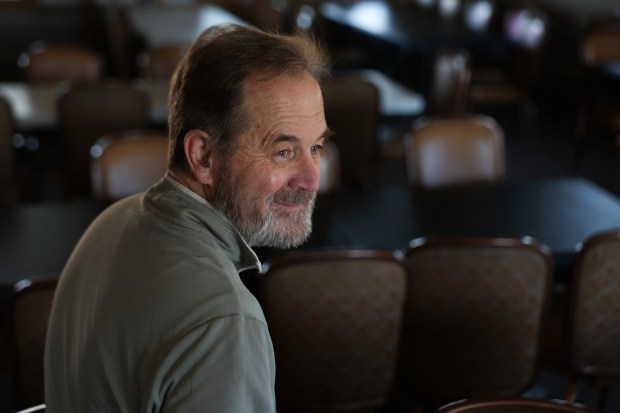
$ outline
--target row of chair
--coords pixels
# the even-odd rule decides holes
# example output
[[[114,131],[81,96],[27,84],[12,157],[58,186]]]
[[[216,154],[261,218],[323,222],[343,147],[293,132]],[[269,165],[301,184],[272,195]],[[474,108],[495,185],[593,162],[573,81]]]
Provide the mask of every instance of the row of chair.
[[[454,400],[521,396],[538,378],[544,332],[548,328],[553,266],[548,248],[532,239],[480,238],[450,238],[417,238],[401,251],[349,249],[299,251],[275,257],[265,263],[254,290],[267,318],[275,350],[277,370],[276,389],[279,411],[352,411],[379,407],[405,392],[421,406],[432,409]],[[605,390],[620,379],[620,343],[614,327],[619,321],[619,292],[612,288],[620,278],[620,230],[593,236],[581,245],[571,281],[572,295],[565,346],[570,362],[571,382],[565,398],[574,403],[579,399],[573,385],[585,378]],[[28,279],[17,283],[11,300],[9,326],[16,380],[15,386],[20,407],[42,402],[42,359],[47,318],[57,280],[57,276]],[[605,408],[605,396],[603,392],[599,408]]]
[[[145,189],[162,176],[166,168],[167,147],[165,130],[148,127],[145,97],[141,91],[129,85],[109,84],[75,87],[64,92],[59,99],[63,151],[66,171],[72,194],[91,194],[98,198],[113,200]],[[424,117],[415,122],[404,140],[407,174],[410,184],[427,188],[478,183],[494,184],[501,181],[505,174],[505,145],[502,129],[494,119],[481,115],[464,115],[457,117]],[[361,81],[339,83],[326,90],[326,112],[329,123],[338,135],[330,142],[324,156],[321,192],[330,192],[345,184],[369,182],[373,166],[378,160],[378,143],[375,137],[377,116],[362,116],[360,121],[351,121],[361,113],[373,114],[364,110],[364,99],[356,99],[360,106],[348,105],[344,101],[352,90],[377,96],[373,86]],[[0,139],[4,149],[0,185],[3,194],[13,194],[20,179],[14,173],[15,162],[11,140],[14,132],[11,109],[4,101],[0,100],[0,116],[4,117]]]
[[[70,43],[52,43],[39,40],[34,42],[20,54],[17,64],[22,74],[23,79],[28,82],[57,82],[69,80],[76,82],[98,82],[106,78],[104,55],[99,51]],[[170,80],[175,69],[189,45],[179,43],[162,45],[142,50],[136,54],[135,63],[140,77],[150,80]]]
[[[519,61],[502,70],[496,67],[484,68],[475,66],[475,56],[465,49],[442,49],[434,55],[431,77],[431,89],[428,94],[429,102],[429,113],[436,116],[459,115],[499,105],[518,105],[528,114],[536,114],[535,100],[532,95],[545,34],[543,29],[541,41],[536,48],[519,47],[523,52],[518,53]],[[572,89],[576,92],[573,97],[578,103],[575,131],[576,147],[574,153],[572,167],[578,168],[584,155],[589,135],[596,127],[611,130],[615,135],[620,146],[620,101],[617,97],[619,88],[618,75],[605,74],[605,70],[618,71],[612,68],[620,59],[620,21],[601,23],[587,28],[581,37],[579,69],[575,79],[579,84]],[[544,16],[533,15],[532,18],[545,20]]]
[[[435,413],[595,413],[594,411],[584,406],[559,400],[552,400],[525,398],[500,398],[481,401],[471,401],[465,400],[459,401],[443,406]],[[38,412],[42,413],[46,411],[45,403],[16,412],[19,413],[31,413]]]
[[[408,175],[412,183],[430,187],[476,181],[496,182],[504,176],[503,134],[498,124],[492,119],[466,115],[449,123],[433,119],[465,112],[464,94],[468,91],[469,77],[464,75],[468,66],[468,58],[459,52],[454,54],[448,53],[437,58],[433,96],[428,113],[431,117],[432,123],[425,119],[414,126],[412,131],[416,131],[416,144],[411,146],[406,138]],[[59,99],[59,109],[72,191],[81,194],[88,191],[88,150],[97,138],[105,134],[132,128],[145,128],[148,124],[147,103],[145,97],[131,88],[117,86],[103,88],[81,86],[77,91],[63,90]],[[376,85],[345,73],[339,75],[323,90],[328,124],[336,133],[334,140],[340,153],[340,180],[346,186],[362,186],[369,182],[373,168],[377,163],[380,151],[377,135],[379,120],[379,95]],[[71,46],[46,46],[39,44],[20,57],[20,63],[29,82],[53,82],[72,80],[74,84],[87,82],[95,84],[102,80],[101,62],[96,53]],[[167,79],[181,57],[186,45],[167,45],[140,55],[139,60],[149,79]],[[435,139],[439,134],[443,142]],[[474,143],[468,142],[471,135]]]
[[[505,153],[503,132],[495,120],[484,115],[469,115],[460,117],[440,118],[422,118],[415,123],[411,132],[405,136],[405,153],[409,182],[420,187],[431,188],[457,185],[494,184],[503,180],[505,175]],[[90,149],[91,159],[91,187],[95,198],[111,201],[144,190],[157,181],[165,172],[168,153],[167,137],[164,131],[148,129],[135,129],[108,134],[97,140]],[[321,157],[321,182],[319,188],[319,193],[330,193],[338,190],[341,185],[343,171],[359,175],[370,169],[362,162],[343,164],[340,146],[347,145],[343,150],[356,153],[352,140],[341,140],[338,144],[328,139]],[[335,121],[331,125],[336,130],[347,130],[346,126]],[[332,110],[331,115],[338,119]],[[345,158],[354,161],[355,157]]]
[[[164,133],[163,125],[152,125],[149,116],[149,105],[146,93],[139,85],[110,80],[99,83],[59,83],[56,89],[56,103],[59,120],[58,136],[51,136],[51,145],[59,145],[62,164],[65,170],[69,196],[89,196],[93,190],[90,179],[90,150],[97,140],[105,135],[116,134],[130,130],[158,128]],[[359,79],[339,79],[326,86],[324,95],[327,120],[336,134],[333,141],[339,153],[339,179],[331,185],[336,187],[340,182],[345,185],[360,186],[369,181],[372,169],[378,159],[378,143],[376,139],[378,124],[378,93],[374,85]],[[10,158],[3,162],[0,181],[3,186],[14,180],[12,172],[12,138],[15,128],[10,107],[2,103],[0,113],[8,121],[2,123],[3,130],[0,137],[4,149],[1,154]]]

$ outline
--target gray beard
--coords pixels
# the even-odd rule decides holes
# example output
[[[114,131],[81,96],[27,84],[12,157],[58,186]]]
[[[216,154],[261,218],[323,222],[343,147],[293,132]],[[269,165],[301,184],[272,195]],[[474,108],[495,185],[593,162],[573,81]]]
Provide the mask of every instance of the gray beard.
[[[312,230],[312,214],[316,198],[316,193],[298,189],[298,190],[281,189],[265,201],[251,198],[243,195],[244,191],[233,176],[230,170],[226,170],[216,188],[212,205],[224,215],[236,228],[249,245],[255,247],[271,247],[285,249],[292,248],[300,245],[308,239]],[[274,201],[286,204],[300,203],[306,205],[302,212],[289,213],[285,211],[274,212],[272,205]],[[264,201],[264,209],[260,207]]]

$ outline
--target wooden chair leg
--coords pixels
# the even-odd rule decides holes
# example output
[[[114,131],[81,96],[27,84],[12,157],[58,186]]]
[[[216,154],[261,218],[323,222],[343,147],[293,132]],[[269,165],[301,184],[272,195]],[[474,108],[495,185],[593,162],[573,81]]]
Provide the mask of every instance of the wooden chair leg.
[[[571,375],[568,380],[566,396],[565,395],[565,400],[572,403],[575,403],[577,398],[577,387],[579,379],[577,375]]]
[[[575,146],[574,153],[572,161],[572,168],[575,172],[579,168],[584,157],[584,153],[586,149],[586,141],[587,117],[588,110],[586,105],[582,104],[579,108],[577,116],[577,120],[575,130]]]
[[[599,412],[604,412],[608,402],[609,394],[609,387],[601,387],[599,390],[598,401],[597,408]]]

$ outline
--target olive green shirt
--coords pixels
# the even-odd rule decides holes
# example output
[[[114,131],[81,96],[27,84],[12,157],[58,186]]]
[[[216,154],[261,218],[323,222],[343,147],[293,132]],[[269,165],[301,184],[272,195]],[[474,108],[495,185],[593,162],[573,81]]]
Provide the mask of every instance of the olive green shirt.
[[[203,199],[167,176],[145,193],[126,198],[108,207],[89,227],[74,250],[61,276],[51,314],[45,356],[45,388],[47,413],[100,412],[214,412],[218,413],[275,412],[275,367],[272,344],[263,313],[257,301],[239,279],[241,270],[261,268],[259,260],[234,227]]]

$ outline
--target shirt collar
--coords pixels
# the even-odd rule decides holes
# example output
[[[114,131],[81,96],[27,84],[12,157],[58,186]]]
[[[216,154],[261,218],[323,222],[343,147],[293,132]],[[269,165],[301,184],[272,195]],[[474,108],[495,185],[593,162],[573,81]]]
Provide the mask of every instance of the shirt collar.
[[[148,200],[163,213],[171,214],[189,224],[198,223],[205,229],[214,234],[220,245],[239,272],[249,269],[256,269],[261,270],[261,263],[257,255],[241,235],[236,228],[224,215],[205,199],[175,179],[170,173],[166,173],[164,179],[150,189],[146,196]],[[196,202],[203,206],[198,206]]]

